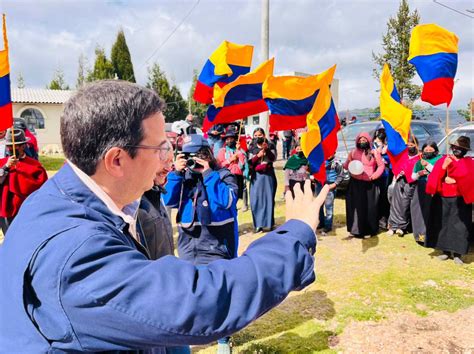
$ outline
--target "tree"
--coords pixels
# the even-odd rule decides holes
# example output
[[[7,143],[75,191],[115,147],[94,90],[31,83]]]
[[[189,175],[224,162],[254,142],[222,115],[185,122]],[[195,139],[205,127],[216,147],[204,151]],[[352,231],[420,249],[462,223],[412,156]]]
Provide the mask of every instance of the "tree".
[[[193,74],[192,84],[189,91],[187,100],[188,102],[188,107],[190,107],[191,113],[196,116],[196,124],[202,125],[203,122],[206,115],[208,106],[204,104],[202,104],[194,100],[193,97],[198,77],[198,72],[194,69]]]
[[[86,81],[86,76],[87,68],[86,70],[87,62],[87,58],[81,53],[78,60],[78,75],[76,83],[76,88],[78,89],[82,87]]]
[[[471,99],[469,103],[468,101],[467,108],[468,109],[461,109],[457,110],[457,113],[466,119],[466,121],[470,121],[471,119],[471,112],[474,112],[473,107],[473,99]]]
[[[127,45],[124,33],[122,29],[120,29],[117,35],[117,39],[112,48],[111,55],[111,60],[114,70],[118,77],[120,79],[132,82],[136,82],[135,79],[133,65],[131,60],[131,56]]]
[[[92,71],[88,73],[87,80],[89,82],[98,80],[109,79],[113,79],[115,76],[114,68],[110,60],[108,60],[106,56],[105,51],[101,46],[97,46],[95,52],[96,57],[94,67]]]
[[[64,74],[61,68],[57,68],[53,76],[53,78],[49,85],[46,87],[52,90],[69,90],[70,88],[66,83],[64,78]]]
[[[167,122],[172,122],[184,119],[187,113],[186,104],[178,88],[174,84],[171,88],[165,74],[161,69],[157,63],[154,63],[151,68],[148,69],[148,80],[147,87],[154,90],[167,104],[167,108],[164,113]]]
[[[21,72],[19,72],[17,79],[17,88],[21,89],[25,88],[25,82]]]
[[[414,101],[420,97],[421,90],[420,86],[412,84],[411,80],[415,74],[415,67],[408,63],[410,34],[413,28],[419,23],[420,18],[416,8],[411,14],[407,0],[401,0],[399,8],[395,17],[391,17],[387,24],[387,32],[383,35],[382,40],[383,53],[378,54],[372,53],[373,60],[376,66],[373,70],[374,77],[378,80],[384,64],[388,63],[401,99],[407,99]]]

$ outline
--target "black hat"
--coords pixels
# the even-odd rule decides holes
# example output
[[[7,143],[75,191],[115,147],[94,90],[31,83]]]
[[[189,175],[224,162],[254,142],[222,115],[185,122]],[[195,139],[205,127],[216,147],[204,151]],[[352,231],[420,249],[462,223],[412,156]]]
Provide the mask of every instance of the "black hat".
[[[466,136],[460,136],[455,142],[450,144],[451,146],[455,146],[469,151],[471,150],[470,145],[470,138]]]
[[[23,144],[29,141],[31,139],[27,137],[26,138],[24,130],[19,129],[14,129],[14,143],[15,145],[19,144]],[[8,129],[7,132],[5,140],[6,141],[5,145],[13,145],[12,133],[12,129]]]
[[[238,130],[236,126],[231,125],[229,126],[228,126],[225,133],[224,138],[231,137],[237,137],[238,135]]]

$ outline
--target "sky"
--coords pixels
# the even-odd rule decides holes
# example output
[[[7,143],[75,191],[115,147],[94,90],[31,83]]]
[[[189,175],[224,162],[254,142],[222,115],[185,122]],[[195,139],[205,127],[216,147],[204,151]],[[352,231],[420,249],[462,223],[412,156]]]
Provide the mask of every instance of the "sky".
[[[96,45],[104,47],[108,56],[119,29],[123,28],[131,54],[138,84],[147,84],[147,69],[156,61],[165,72],[169,80],[178,86],[186,100],[194,70],[200,70],[211,53],[224,40],[242,44],[254,44],[253,68],[261,63],[260,44],[261,1],[193,0],[171,1],[117,0],[91,1],[0,0],[0,11],[7,13],[7,27],[9,42],[12,86],[16,87],[19,72],[24,77],[26,87],[43,88],[50,82],[56,69],[64,71],[66,81],[71,87],[75,86],[78,69],[78,59],[81,54],[87,56],[89,68],[93,66]],[[270,0],[270,57],[275,56],[275,73],[300,72],[316,74],[337,63],[336,77],[339,81],[339,110],[375,107],[379,105],[379,83],[372,75],[373,67],[372,52],[381,53],[382,35],[386,32],[388,19],[396,14],[399,4],[397,0]],[[457,34],[459,38],[459,59],[452,108],[465,108],[474,92],[474,14],[465,10],[474,11],[472,1],[436,0],[465,14],[460,14],[444,7],[431,0],[409,0],[410,10],[418,9],[421,19],[420,23],[436,23]],[[414,83],[422,84],[416,75]]]

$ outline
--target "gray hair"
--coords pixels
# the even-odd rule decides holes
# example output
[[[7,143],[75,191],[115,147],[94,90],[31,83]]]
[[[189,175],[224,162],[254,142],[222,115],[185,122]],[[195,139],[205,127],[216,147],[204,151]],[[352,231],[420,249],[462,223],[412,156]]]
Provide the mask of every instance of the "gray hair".
[[[138,145],[143,139],[144,134],[141,122],[156,113],[161,112],[166,108],[164,102],[154,91],[129,82],[116,80],[105,80],[92,83],[83,87],[66,102],[60,122],[61,141],[66,158],[68,159],[88,175],[94,175],[99,162],[112,147],[121,147],[134,159],[137,149],[129,146]]]

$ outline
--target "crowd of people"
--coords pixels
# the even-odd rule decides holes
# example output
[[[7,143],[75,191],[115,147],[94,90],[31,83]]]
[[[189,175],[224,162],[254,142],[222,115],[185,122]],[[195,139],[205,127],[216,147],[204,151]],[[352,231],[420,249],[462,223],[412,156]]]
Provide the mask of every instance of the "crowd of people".
[[[0,170],[2,227],[6,236],[0,251],[0,300],[11,304],[0,320],[0,346],[5,349],[26,348],[33,353],[53,350],[88,351],[137,349],[147,352],[190,353],[189,345],[218,340],[218,353],[230,353],[229,336],[281,302],[290,291],[303,288],[314,280],[315,230],[325,237],[332,232],[335,196],[348,170],[350,177],[345,197],[347,230],[352,237],[368,238],[385,229],[388,236],[403,236],[411,231],[419,244],[441,250],[440,260],[451,258],[460,265],[470,246],[472,204],[474,200],[474,161],[465,155],[471,148],[469,137],[460,136],[451,146],[450,155],[442,156],[435,142],[426,142],[420,149],[416,137],[410,137],[405,152],[395,159],[389,157],[385,129],[359,134],[345,162],[331,156],[325,163],[325,182],[313,178],[296,132],[288,131],[268,137],[263,128],[255,128],[249,141],[241,124],[217,125],[209,129],[207,137],[196,133],[191,116],[186,117],[190,129],[182,132],[182,144],[176,152],[164,133],[163,103],[154,92],[134,84],[113,80],[86,85],[66,103],[61,122],[61,137],[67,162],[49,182],[41,164],[27,152],[31,139],[21,127],[6,132]],[[277,139],[281,139],[288,222],[277,228],[275,221]],[[238,257],[239,234],[237,216],[250,208],[255,233],[269,232],[247,248],[246,257]],[[178,240],[174,243],[170,209],[176,209]],[[239,198],[243,201],[241,209],[236,208]]]
[[[447,156],[442,155],[435,142],[426,142],[420,148],[416,137],[410,136],[404,152],[390,159],[388,150],[386,131],[382,128],[375,132],[373,138],[366,133],[359,134],[356,138],[356,146],[349,154],[344,166],[350,172],[350,179],[346,196],[346,213],[347,229],[351,236],[368,238],[376,235],[385,228],[387,236],[397,235],[401,237],[413,231],[414,238],[420,245],[437,249],[443,252],[438,258],[444,260],[451,258],[458,264],[463,264],[462,256],[468,253],[470,240],[473,234],[472,225],[472,204],[474,200],[474,190],[472,186],[474,182],[474,160],[466,155],[471,149],[470,138],[462,136],[450,145],[450,150]],[[351,168],[351,163],[360,163],[361,169]]]

